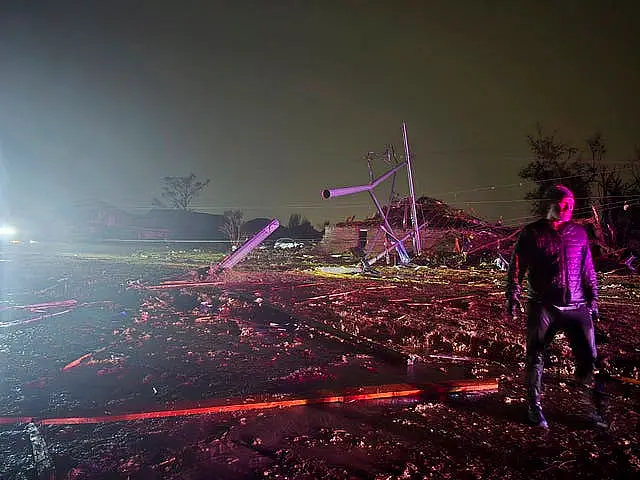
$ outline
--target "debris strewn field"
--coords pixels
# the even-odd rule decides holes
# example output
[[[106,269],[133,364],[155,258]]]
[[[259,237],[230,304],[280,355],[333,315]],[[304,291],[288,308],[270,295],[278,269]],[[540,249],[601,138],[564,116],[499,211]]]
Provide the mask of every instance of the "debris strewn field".
[[[377,277],[359,275],[346,257],[316,257],[308,248],[292,252],[258,249],[240,266],[203,286],[175,286],[175,281],[192,282],[198,277],[184,274],[215,259],[205,252],[163,250],[140,251],[105,249],[99,253],[75,250],[4,251],[2,256],[3,302],[0,308],[0,477],[17,479],[53,475],[57,478],[292,478],[627,478],[640,474],[639,376],[640,354],[640,282],[636,276],[601,275],[601,376],[608,392],[610,428],[606,431],[591,430],[582,422],[571,384],[572,357],[566,340],[558,339],[550,354],[544,401],[552,429],[544,434],[526,425],[522,373],[524,357],[524,322],[502,317],[504,273],[488,269],[455,269],[435,267],[377,267]],[[424,396],[258,409],[241,408],[243,404],[324,398],[336,392],[359,392],[392,385],[421,387]],[[499,379],[498,392],[481,394],[443,393],[429,386],[460,378],[472,381]],[[214,408],[235,406],[225,412],[185,415],[195,408]],[[162,419],[153,412],[173,412]]]

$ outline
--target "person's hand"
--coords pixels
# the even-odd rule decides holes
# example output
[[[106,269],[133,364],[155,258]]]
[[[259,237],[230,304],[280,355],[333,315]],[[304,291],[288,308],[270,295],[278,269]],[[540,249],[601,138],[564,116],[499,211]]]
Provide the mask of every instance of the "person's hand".
[[[506,313],[508,317],[513,319],[517,317],[519,313],[524,313],[524,309],[518,297],[508,298],[506,305]]]
[[[598,322],[600,319],[600,317],[597,303],[596,301],[592,301],[589,306],[590,311],[592,320],[594,324]]]

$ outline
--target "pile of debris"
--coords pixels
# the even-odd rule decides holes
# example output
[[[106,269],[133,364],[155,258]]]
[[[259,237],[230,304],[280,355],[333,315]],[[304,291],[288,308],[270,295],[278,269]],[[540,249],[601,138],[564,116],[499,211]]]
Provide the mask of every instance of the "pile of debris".
[[[509,257],[519,229],[486,221],[434,198],[423,196],[416,200],[416,209],[420,230],[422,249],[413,259],[416,263],[455,266],[488,264],[503,269]],[[325,230],[325,236],[318,246],[318,250],[325,253],[341,253],[358,249],[372,253],[382,252],[389,241],[379,227],[383,222],[381,214],[359,221],[351,218]],[[403,236],[412,229],[411,218],[411,203],[409,198],[404,198],[388,204],[384,209],[388,222],[398,237]],[[404,244],[410,248],[410,240]],[[395,260],[391,254],[390,261]]]
[[[472,229],[480,226],[485,227],[490,226],[489,223],[460,209],[454,208],[444,202],[431,197],[423,196],[416,200],[416,209],[419,225],[426,224],[432,228],[465,229]],[[408,228],[411,222],[410,209],[411,207],[409,198],[404,198],[392,203],[388,207],[387,217],[392,226],[400,228]],[[372,220],[379,222],[381,220],[379,215],[375,215]]]
[[[418,264],[434,266],[446,266],[454,268],[469,266],[496,268],[500,270],[506,270],[521,227],[511,227],[487,221],[432,197],[423,196],[416,200],[416,212],[420,226],[421,250],[418,254],[413,253],[411,261]],[[326,228],[324,236],[315,253],[334,254],[349,252],[359,252],[358,261],[366,254],[374,255],[384,251],[391,242],[380,227],[385,223],[379,213],[363,220],[357,220],[353,217]],[[593,217],[574,220],[584,225],[590,238],[597,271],[623,273],[637,273],[640,268],[640,243],[631,238],[624,248],[612,245],[598,219],[595,209]],[[410,198],[406,197],[391,203],[383,208],[388,223],[398,239],[412,231]],[[393,250],[386,260],[393,265],[399,261]],[[406,248],[411,249],[411,239],[404,243]]]

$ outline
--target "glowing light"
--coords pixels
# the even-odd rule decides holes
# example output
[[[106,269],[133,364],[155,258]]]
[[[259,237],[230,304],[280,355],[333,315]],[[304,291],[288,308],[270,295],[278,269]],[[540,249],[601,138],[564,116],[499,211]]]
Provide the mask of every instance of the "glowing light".
[[[0,425],[35,422],[41,425],[68,425],[91,424],[144,420],[195,415],[220,414],[243,411],[259,410],[334,403],[348,403],[358,401],[399,398],[404,397],[417,397],[430,392],[439,394],[473,392],[496,392],[498,388],[498,378],[489,379],[472,379],[453,381],[446,381],[436,384],[428,384],[417,386],[406,384],[393,384],[363,387],[342,392],[316,392],[304,397],[281,400],[270,400],[254,402],[238,401],[231,399],[214,399],[210,405],[190,408],[148,411],[115,415],[92,417],[77,417],[45,418],[35,419],[31,417],[0,417]]]
[[[4,236],[9,237],[15,236],[17,234],[17,230],[14,227],[6,225],[2,225],[1,227],[0,225],[0,236]]]

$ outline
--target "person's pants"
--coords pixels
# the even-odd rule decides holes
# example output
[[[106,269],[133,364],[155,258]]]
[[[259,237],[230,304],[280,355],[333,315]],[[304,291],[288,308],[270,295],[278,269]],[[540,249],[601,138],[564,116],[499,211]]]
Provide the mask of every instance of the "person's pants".
[[[599,389],[593,389],[595,363],[597,358],[593,323],[590,310],[585,304],[570,310],[560,310],[552,306],[547,306],[534,302],[529,302],[527,321],[526,372],[527,379],[528,399],[530,405],[540,405],[545,352],[554,339],[557,333],[561,331],[566,335],[575,357],[575,376],[583,401],[592,406],[592,394],[598,408],[600,408],[600,398]]]

